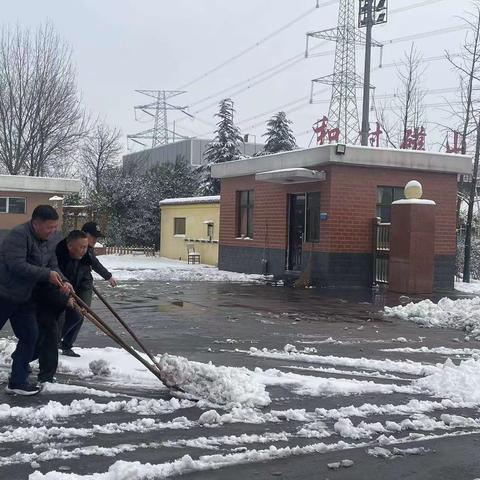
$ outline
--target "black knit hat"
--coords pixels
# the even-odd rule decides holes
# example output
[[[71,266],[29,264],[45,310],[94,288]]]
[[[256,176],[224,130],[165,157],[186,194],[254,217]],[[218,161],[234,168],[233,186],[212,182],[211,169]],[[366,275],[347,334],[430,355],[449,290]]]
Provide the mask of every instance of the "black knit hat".
[[[98,229],[96,223],[91,221],[92,222],[88,222],[83,225],[82,230],[83,232],[88,233],[94,237],[99,238],[104,236]]]

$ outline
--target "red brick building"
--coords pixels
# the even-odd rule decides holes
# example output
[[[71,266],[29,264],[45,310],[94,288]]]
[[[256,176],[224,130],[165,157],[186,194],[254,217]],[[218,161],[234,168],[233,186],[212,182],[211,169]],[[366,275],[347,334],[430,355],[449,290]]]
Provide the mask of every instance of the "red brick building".
[[[373,223],[376,216],[386,223],[390,221],[391,202],[402,197],[405,184],[414,178],[423,184],[424,198],[436,201],[435,272],[435,288],[453,288],[456,247],[456,214],[457,174],[471,173],[471,159],[466,156],[425,152],[348,146],[343,154],[334,144],[319,147],[253,158],[215,165],[211,173],[221,181],[219,268],[248,273],[262,273],[268,267],[268,273],[276,275],[303,270],[308,262],[312,264],[312,282],[326,286],[371,286],[373,277]]]

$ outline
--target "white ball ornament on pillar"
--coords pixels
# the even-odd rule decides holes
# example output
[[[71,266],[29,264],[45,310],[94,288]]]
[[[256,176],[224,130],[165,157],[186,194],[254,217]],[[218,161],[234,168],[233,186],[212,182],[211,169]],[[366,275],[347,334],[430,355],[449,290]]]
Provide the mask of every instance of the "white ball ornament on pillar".
[[[407,183],[404,189],[405,198],[408,199],[421,199],[423,194],[423,189],[421,183],[415,180],[412,180]]]

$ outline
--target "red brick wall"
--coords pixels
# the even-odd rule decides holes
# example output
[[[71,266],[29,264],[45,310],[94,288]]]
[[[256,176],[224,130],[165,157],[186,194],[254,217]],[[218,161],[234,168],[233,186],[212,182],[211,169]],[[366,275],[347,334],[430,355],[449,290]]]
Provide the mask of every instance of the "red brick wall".
[[[222,245],[265,248],[265,225],[268,221],[267,248],[285,249],[287,245],[288,208],[287,201],[289,193],[316,191],[321,191],[321,211],[328,213],[328,220],[320,223],[320,243],[314,245],[315,251],[342,253],[372,253],[372,223],[376,213],[376,204],[377,186],[403,186],[410,180],[415,179],[423,183],[424,197],[437,202],[435,255],[454,255],[456,248],[455,226],[456,222],[456,198],[457,186],[456,175],[448,174],[338,165],[317,168],[326,171],[327,177],[326,181],[293,185],[279,185],[263,182],[255,182],[253,175],[222,180],[220,215],[220,241]],[[255,189],[254,224],[254,238],[250,240],[236,239],[236,191]],[[311,246],[305,248],[310,251]]]
[[[328,211],[329,203],[329,176],[328,169],[323,168],[327,171],[327,180],[323,182],[315,182],[298,185],[280,185],[264,182],[255,182],[254,176],[249,176],[223,179],[221,187],[220,223],[220,243],[224,245],[265,248],[265,242],[267,248],[286,249],[287,245],[288,209],[288,194],[315,191],[321,191],[321,211]],[[254,234],[252,240],[236,239],[236,191],[255,189],[254,204]],[[327,251],[328,243],[328,222],[323,222],[321,226],[322,230],[322,241],[315,249]],[[266,239],[266,225],[268,223],[268,234]]]
[[[435,255],[454,255],[456,250],[456,208],[457,180],[456,175],[431,172],[418,172],[337,165],[331,169],[331,181],[332,187],[329,217],[331,233],[330,239],[332,251],[337,252],[361,253],[370,252],[372,247],[372,219],[375,215],[377,186],[403,186],[412,179],[416,179],[422,184],[424,193],[423,198],[436,201],[436,228]]]

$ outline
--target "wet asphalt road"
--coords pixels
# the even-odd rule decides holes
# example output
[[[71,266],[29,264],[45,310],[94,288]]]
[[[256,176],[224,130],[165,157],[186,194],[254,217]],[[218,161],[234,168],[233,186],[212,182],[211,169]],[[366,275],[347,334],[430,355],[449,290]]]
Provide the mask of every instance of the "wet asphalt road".
[[[423,329],[413,324],[383,319],[380,313],[384,305],[399,304],[398,296],[362,291],[295,290],[276,286],[204,283],[186,283],[126,282],[117,290],[101,288],[106,296],[153,351],[181,355],[193,360],[221,365],[287,369],[294,362],[253,357],[235,352],[235,348],[247,351],[251,346],[282,349],[286,343],[319,347],[319,354],[358,358],[411,360],[430,363],[445,362],[446,356],[420,353],[383,352],[379,349],[404,346],[392,340],[404,336],[411,346],[478,347],[474,342],[465,343],[461,332],[451,330]],[[424,455],[399,457],[387,460],[367,456],[365,447],[322,454],[313,454],[187,474],[182,478],[205,479],[283,478],[288,479],[439,479],[472,480],[480,475],[480,434],[474,430],[459,436],[404,444],[402,448],[422,446],[431,450]],[[56,448],[69,451],[88,446],[104,447],[194,438],[202,436],[239,435],[243,433],[288,432],[293,434],[301,424],[295,421],[272,424],[227,424],[213,430],[200,426],[185,430],[173,430],[138,434],[131,432],[114,435],[98,435],[50,444],[33,445],[25,442],[2,442],[1,435],[26,425],[20,422],[0,420],[0,479],[26,479],[36,468],[43,473],[54,470],[84,474],[106,471],[117,459],[157,464],[174,460],[188,454],[195,458],[204,455],[229,453],[234,448],[223,445],[217,450],[170,447],[144,447],[110,456],[86,454],[83,449],[77,458],[62,460],[37,458],[33,466],[21,453],[51,452]],[[322,397],[301,396],[284,387],[269,388],[273,403],[265,410],[332,408],[368,403],[377,404],[403,404],[412,399],[412,395],[398,393],[387,395],[374,394]],[[92,398],[99,404],[113,399],[75,394],[44,394],[31,398],[8,397],[1,389],[0,402],[21,407],[40,406],[52,400],[66,404],[77,398]],[[55,426],[83,427],[112,422],[125,422],[139,419],[138,415],[117,412],[98,415],[74,416],[60,422]],[[111,341],[89,325],[85,325],[78,340],[79,347],[112,346]],[[169,398],[165,391],[139,391],[127,386],[114,391],[120,395],[115,400],[133,396]],[[278,447],[338,442],[341,438],[334,436],[324,439],[294,438],[287,442],[270,442]],[[181,416],[196,420],[203,411],[195,407],[161,415],[156,418],[166,421]],[[353,460],[353,467],[334,471],[329,469],[326,464],[346,458]],[[351,376],[316,372],[307,374],[335,378],[355,378],[355,368],[349,368]],[[441,413],[452,413],[478,418],[478,411],[456,411],[452,412],[432,412],[430,416],[439,417]],[[368,416],[369,422],[401,419],[405,416]],[[314,344],[329,337],[350,342],[346,344]],[[59,380],[86,385],[80,380],[59,374]],[[106,308],[94,302],[95,311],[107,316]],[[264,449],[270,445],[251,444],[247,449]],[[369,379],[358,376],[359,380],[393,383],[383,379]],[[106,389],[105,385],[88,382],[89,386]],[[226,343],[227,339],[234,339],[236,344]],[[6,328],[0,336],[10,335]],[[299,366],[309,366],[301,362],[294,363]],[[325,421],[330,428],[334,422]],[[351,418],[357,424],[360,419]]]

